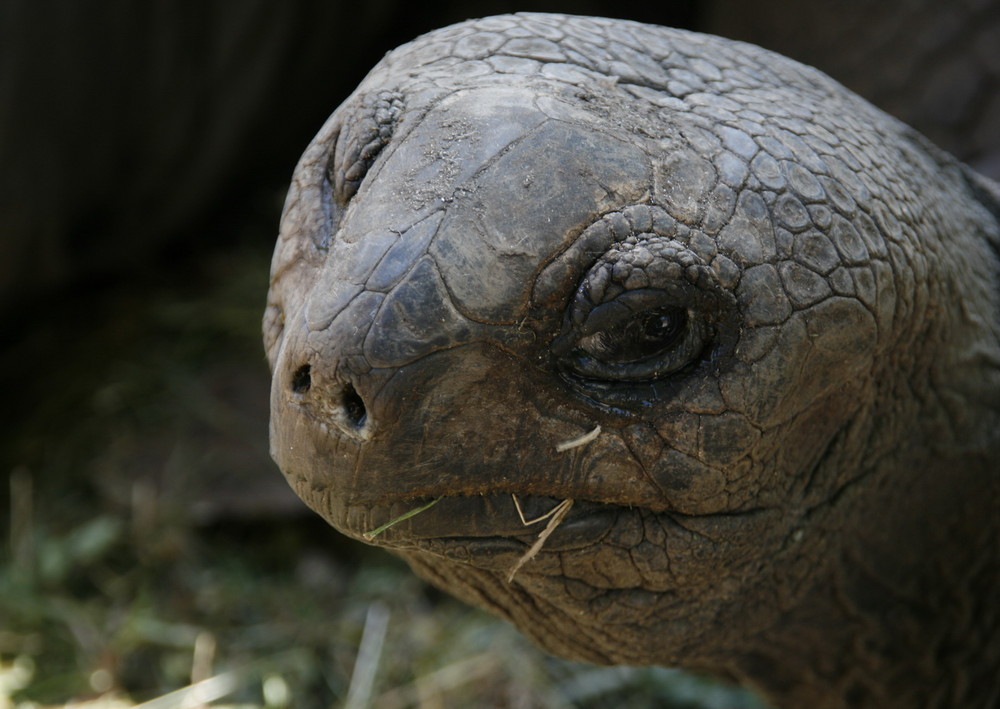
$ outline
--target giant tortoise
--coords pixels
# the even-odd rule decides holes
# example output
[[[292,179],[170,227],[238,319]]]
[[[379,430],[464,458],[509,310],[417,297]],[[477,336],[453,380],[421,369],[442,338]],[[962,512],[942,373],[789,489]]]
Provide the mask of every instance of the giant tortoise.
[[[634,22],[523,13],[466,22],[425,35],[387,55],[325,124],[298,164],[282,217],[264,329],[273,375],[271,453],[297,493],[339,531],[392,549],[430,582],[513,622],[551,653],[598,663],[659,664],[706,670],[755,686],[780,707],[991,707],[1000,701],[1000,188],[818,71],[752,45]]]

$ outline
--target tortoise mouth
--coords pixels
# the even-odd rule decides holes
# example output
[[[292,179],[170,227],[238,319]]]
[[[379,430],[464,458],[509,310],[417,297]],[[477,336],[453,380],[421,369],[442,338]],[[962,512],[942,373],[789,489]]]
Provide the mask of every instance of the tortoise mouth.
[[[536,546],[535,554],[568,553],[582,551],[599,544],[609,533],[626,508],[609,504],[514,493],[481,494],[412,499],[346,514],[349,523],[342,530],[369,543],[400,551],[420,551],[485,568],[509,568]]]
[[[575,548],[572,539],[577,538],[583,546],[596,541],[616,511],[624,508],[604,503],[575,501],[549,496],[512,493],[478,494],[415,498],[369,508],[356,521],[347,532],[370,543],[388,546],[410,545],[427,541],[456,538],[467,539],[518,538],[535,536],[564,508],[559,524],[561,547],[567,550]]]
[[[746,540],[766,536],[774,526],[779,509],[755,508],[719,514],[689,515],[675,511],[657,511],[642,506],[497,491],[488,493],[417,497],[378,504],[348,504],[326,517],[343,533],[366,542],[391,549],[408,559],[414,555],[477,569],[511,582],[515,575],[576,581],[598,590],[641,588],[651,591],[677,590],[676,571],[693,558],[725,554],[731,545],[718,543],[722,540]],[[732,547],[738,551],[745,546],[741,543]]]
[[[613,505],[514,493],[494,493],[481,495],[444,497],[409,501],[406,511],[362,535],[366,541],[388,547],[405,555],[415,552],[501,575],[509,584],[518,575],[561,577],[565,575],[565,559],[586,557],[600,547],[627,509]],[[388,512],[395,513],[395,505]]]

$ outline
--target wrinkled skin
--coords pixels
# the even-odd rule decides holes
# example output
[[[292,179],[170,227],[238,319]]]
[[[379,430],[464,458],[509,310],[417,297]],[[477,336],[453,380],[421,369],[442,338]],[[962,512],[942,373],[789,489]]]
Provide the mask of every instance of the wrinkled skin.
[[[1000,308],[997,187],[816,71],[755,47],[707,36],[619,21],[523,14],[466,23],[432,33],[387,55],[321,130],[295,171],[274,260],[264,335],[273,372],[271,452],[297,493],[336,528],[356,538],[432,500],[437,504],[374,537],[434,584],[509,619],[550,652],[599,663],[666,664],[709,670],[758,687],[780,707],[987,707],[998,701],[998,455],[1000,451]],[[550,511],[564,500],[574,500],[565,517],[524,524]],[[524,557],[546,526],[551,533],[536,554]]]

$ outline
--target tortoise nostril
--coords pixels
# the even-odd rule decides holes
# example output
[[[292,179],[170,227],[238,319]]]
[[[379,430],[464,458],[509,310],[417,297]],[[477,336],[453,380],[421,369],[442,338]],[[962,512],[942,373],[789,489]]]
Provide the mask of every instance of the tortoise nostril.
[[[297,394],[305,394],[311,389],[311,367],[308,363],[298,368],[293,375],[291,385],[293,391]]]
[[[367,419],[367,411],[363,400],[352,385],[347,384],[342,391],[342,407],[348,421],[357,428],[361,428],[365,423]]]

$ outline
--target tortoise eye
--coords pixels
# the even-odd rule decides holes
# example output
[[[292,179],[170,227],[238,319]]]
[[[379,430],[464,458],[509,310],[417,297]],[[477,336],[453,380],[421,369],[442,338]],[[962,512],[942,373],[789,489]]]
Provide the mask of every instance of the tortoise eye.
[[[708,342],[708,328],[685,308],[669,305],[665,305],[636,312],[621,312],[622,317],[577,340],[565,360],[571,371],[580,376],[593,379],[631,381],[653,380],[675,373],[699,359]]]
[[[577,346],[589,355],[607,363],[617,363],[638,362],[660,354],[673,345],[683,334],[688,322],[688,314],[685,309],[676,307],[661,307],[638,313],[623,322],[580,339]]]
[[[730,349],[736,330],[732,326],[736,307],[733,294],[720,286],[712,269],[683,243],[657,234],[644,233],[613,244],[584,275],[566,312],[562,333],[550,344],[559,368],[573,383],[599,390],[606,398],[613,390],[628,390],[687,374],[722,351]]]

